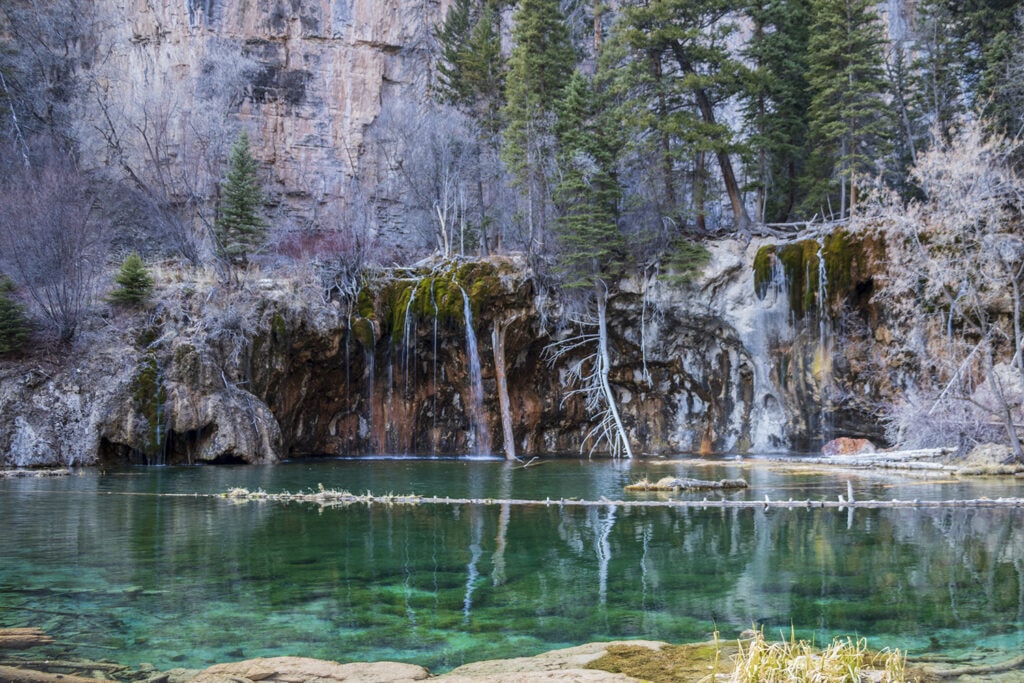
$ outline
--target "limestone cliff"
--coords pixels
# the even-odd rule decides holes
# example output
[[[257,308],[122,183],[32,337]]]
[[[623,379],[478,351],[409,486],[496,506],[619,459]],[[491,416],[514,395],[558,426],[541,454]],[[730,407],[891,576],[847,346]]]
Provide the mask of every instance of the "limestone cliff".
[[[90,91],[79,104],[81,110],[78,135],[87,165],[126,165],[134,170],[164,162],[191,176],[173,189],[180,193],[206,171],[193,160],[228,121],[241,121],[259,144],[255,152],[269,173],[269,188],[282,204],[277,222],[309,223],[323,207],[343,196],[350,178],[369,173],[360,154],[365,130],[389,98],[419,99],[427,92],[433,26],[443,19],[448,0],[405,2],[394,0],[179,0],[173,3],[144,0],[114,0],[95,4],[101,34],[93,36],[102,56],[84,66],[82,76]]]
[[[577,333],[573,322],[534,283],[522,262],[509,258],[441,263],[378,275],[352,300],[327,299],[305,279],[258,280],[237,289],[177,274],[160,282],[158,304],[147,314],[111,310],[112,320],[93,319],[74,350],[47,360],[37,356],[0,363],[0,463],[5,465],[239,462],[271,462],[288,456],[502,451],[502,439],[492,330],[504,328],[506,369],[516,450],[521,455],[580,452],[593,444],[586,439],[595,422],[571,380],[570,364],[592,351],[585,348],[556,359],[549,354],[551,342]],[[639,453],[771,451],[820,440],[819,426],[804,415],[820,413],[819,402],[797,402],[819,391],[814,374],[801,375],[769,351],[774,301],[758,296],[752,264],[762,244],[725,241],[712,244],[712,259],[705,273],[692,284],[674,287],[657,278],[625,280],[610,300],[611,380],[632,444]],[[477,361],[467,341],[472,329]]]

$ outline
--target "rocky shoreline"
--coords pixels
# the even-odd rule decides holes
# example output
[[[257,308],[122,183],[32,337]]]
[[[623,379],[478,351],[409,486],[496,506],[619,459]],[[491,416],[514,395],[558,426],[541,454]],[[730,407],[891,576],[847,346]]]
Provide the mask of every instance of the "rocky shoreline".
[[[0,665],[0,680],[18,683],[97,683],[110,680],[137,683],[327,683],[409,683],[416,680],[434,683],[540,683],[554,681],[570,681],[586,683],[626,683],[644,681],[700,681],[726,683],[735,679],[734,670],[742,664],[742,648],[749,648],[757,634],[745,631],[739,641],[713,641],[682,645],[643,640],[599,642],[549,651],[536,656],[473,662],[436,676],[420,665],[390,661],[345,663],[294,656],[263,658],[217,664],[204,669],[175,669],[160,672],[144,665],[135,670],[106,662],[72,662],[68,661],[3,659]],[[874,652],[865,650],[865,663],[860,681],[916,681],[922,683],[945,681],[1007,683],[1020,680],[1024,657],[1020,656],[994,663],[952,665],[948,663],[904,661],[902,678],[887,678]]]

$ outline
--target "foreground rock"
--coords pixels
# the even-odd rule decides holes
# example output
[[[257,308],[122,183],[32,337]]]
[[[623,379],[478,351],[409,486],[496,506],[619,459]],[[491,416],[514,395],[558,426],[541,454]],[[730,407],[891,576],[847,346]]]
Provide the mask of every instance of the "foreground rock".
[[[429,679],[433,683],[528,683],[534,681],[572,681],[602,683],[627,683],[638,680],[629,676],[585,667],[607,655],[610,649],[622,645],[658,650],[668,644],[654,641],[629,641],[621,643],[593,643],[544,653],[537,656],[476,662],[459,667],[444,675],[432,677],[424,667],[393,662],[351,663],[347,664],[296,657],[261,658],[234,663],[219,664],[192,675],[180,672],[167,678],[170,683],[245,683],[260,681],[266,683],[298,683],[314,680],[320,683],[404,683]]]
[[[402,683],[424,680],[430,676],[425,668],[409,664],[390,662],[356,663],[340,664],[336,662],[297,657],[276,657],[255,659],[234,663],[227,663],[215,665],[188,679],[193,683],[245,683],[249,681],[263,681],[269,683],[301,683],[312,680],[322,683]]]

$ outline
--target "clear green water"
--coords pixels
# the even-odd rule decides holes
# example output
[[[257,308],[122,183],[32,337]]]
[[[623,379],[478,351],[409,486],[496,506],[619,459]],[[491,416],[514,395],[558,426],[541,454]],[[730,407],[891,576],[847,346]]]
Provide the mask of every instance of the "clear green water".
[[[745,477],[753,486],[732,497],[836,499],[850,475],[787,475],[728,461],[707,468],[685,463],[556,461],[522,470],[495,461],[394,460],[297,462],[271,467],[152,468],[105,474],[86,472],[69,478],[0,480],[0,626],[39,626],[54,635],[61,645],[38,655],[108,659],[133,665],[148,661],[161,669],[284,654],[348,661],[386,659],[415,662],[439,672],[469,661],[527,654],[600,639],[647,638],[681,642],[706,639],[716,627],[727,638],[754,624],[824,640],[843,633],[867,636],[871,645],[903,647],[913,654],[1004,658],[1024,650],[1024,512],[1018,509],[858,510],[853,516],[832,510],[706,510],[444,505],[319,508],[307,504],[233,503],[220,498],[155,496],[160,493],[220,493],[235,485],[272,492],[326,488],[463,497],[627,499],[622,486],[644,476]],[[1021,496],[1021,481],[896,480],[890,475],[852,478],[857,498],[914,499]]]

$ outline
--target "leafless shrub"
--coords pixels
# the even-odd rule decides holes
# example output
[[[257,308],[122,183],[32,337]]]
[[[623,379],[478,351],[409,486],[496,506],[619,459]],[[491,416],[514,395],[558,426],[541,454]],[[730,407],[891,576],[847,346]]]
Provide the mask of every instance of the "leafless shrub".
[[[104,266],[110,234],[109,225],[99,217],[93,206],[89,184],[72,159],[46,139],[37,139],[30,144],[29,163],[8,167],[0,186],[0,263],[28,292],[36,308],[47,320],[62,341],[70,340],[91,303],[99,276]]]
[[[986,438],[994,422],[1001,425],[1019,460],[1024,458],[1018,431],[1022,405],[1013,387],[1024,377],[1024,295],[1024,180],[1008,162],[1018,143],[998,136],[985,136],[985,122],[972,119],[964,121],[948,142],[937,133],[933,148],[920,155],[910,174],[921,189],[925,199],[902,203],[892,194],[880,194],[860,221],[885,233],[888,261],[894,265],[888,269],[878,296],[894,317],[904,321],[906,339],[899,346],[914,353],[920,373],[916,383],[920,408],[897,408],[892,421],[902,436],[934,429],[935,423],[944,420],[957,434],[957,441]],[[915,341],[915,330],[928,330],[932,333],[922,342]],[[1016,378],[1010,383],[1002,367],[1012,367]]]

